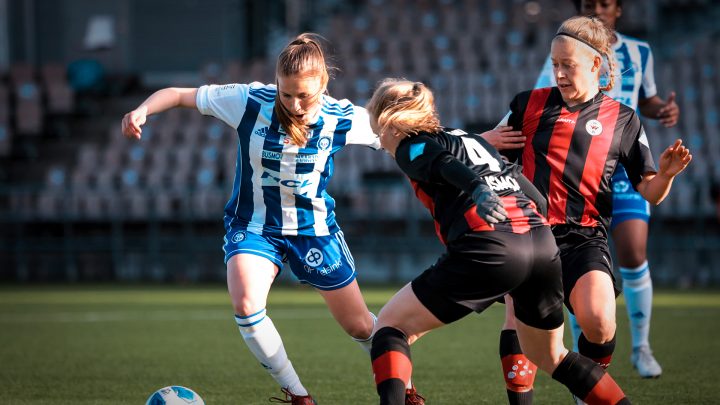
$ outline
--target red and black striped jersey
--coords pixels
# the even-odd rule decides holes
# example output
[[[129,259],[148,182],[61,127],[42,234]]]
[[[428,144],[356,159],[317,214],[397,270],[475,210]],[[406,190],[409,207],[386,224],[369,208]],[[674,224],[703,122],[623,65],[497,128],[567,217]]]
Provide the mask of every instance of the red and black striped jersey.
[[[618,162],[623,164],[633,185],[638,185],[644,174],[656,172],[648,141],[641,123],[634,110],[614,100],[600,92],[592,99],[580,105],[569,107],[563,100],[558,87],[551,87],[522,92],[515,96],[511,103],[508,124],[516,130],[521,130],[526,137],[525,148],[503,152],[511,161],[518,160],[523,166],[523,172],[547,199],[548,205],[547,218],[551,225],[566,223],[589,227],[601,225],[607,227],[612,211],[612,192],[610,180]]]
[[[481,137],[458,130],[445,129],[435,133],[423,133],[406,138],[399,144],[395,155],[398,165],[409,178],[417,196],[429,210],[435,221],[437,235],[444,244],[469,231],[500,231],[518,233],[524,233],[535,227],[547,225],[547,221],[539,214],[535,203],[523,193],[517,179],[521,174],[521,170],[518,166],[505,162],[497,151]],[[505,221],[495,224],[489,224],[477,215],[474,202],[469,194],[479,182],[485,182],[501,198],[508,217]],[[444,171],[441,165],[447,164],[448,159],[458,161],[471,170],[467,184],[461,188],[450,183],[445,176],[439,174]]]

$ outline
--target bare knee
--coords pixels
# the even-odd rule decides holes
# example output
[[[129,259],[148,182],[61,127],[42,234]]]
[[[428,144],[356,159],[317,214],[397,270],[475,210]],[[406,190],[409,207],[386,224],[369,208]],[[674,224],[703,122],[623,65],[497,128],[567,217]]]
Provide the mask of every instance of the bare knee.
[[[646,255],[644,249],[637,248],[633,249],[630,247],[622,250],[618,249],[618,259],[619,263],[622,267],[633,268],[639,267],[641,265],[646,261]]]
[[[233,308],[236,314],[242,316],[248,316],[254,314],[260,310],[264,309],[264,304],[259,302],[246,295],[238,297],[231,297]]]
[[[341,325],[347,334],[352,337],[358,339],[366,339],[370,337],[373,333],[374,323],[373,319],[368,311],[367,316],[361,316],[355,317],[346,322]]]
[[[597,314],[582,321],[578,317],[578,322],[586,339],[594,343],[605,343],[610,341],[615,336],[616,326],[615,320],[601,315]]]

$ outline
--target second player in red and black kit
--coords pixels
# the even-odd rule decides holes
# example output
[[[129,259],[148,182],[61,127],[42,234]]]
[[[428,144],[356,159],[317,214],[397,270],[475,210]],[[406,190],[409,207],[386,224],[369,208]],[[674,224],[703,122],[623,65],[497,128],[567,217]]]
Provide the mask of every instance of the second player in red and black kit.
[[[612,32],[598,19],[580,16],[564,21],[551,42],[551,60],[557,87],[537,89],[520,93],[511,101],[511,112],[504,121],[524,137],[524,145],[519,152],[509,152],[507,156],[515,155],[523,166],[523,172],[547,199],[549,221],[560,252],[565,303],[583,330],[578,339],[578,351],[606,368],[610,363],[615,346],[615,298],[619,292],[615,284],[607,239],[607,229],[612,210],[611,176],[619,163],[623,164],[633,187],[651,204],[659,204],[669,193],[674,178],[687,167],[692,157],[679,139],[662,153],[656,170],[645,133],[634,110],[606,96],[604,92],[613,88],[614,76],[610,73],[607,85],[600,85],[600,78],[603,72],[613,72],[614,60],[610,55]],[[523,392],[532,392],[532,377],[517,387],[508,386],[509,402],[528,404]],[[508,309],[501,339],[501,358],[503,341],[512,341],[512,300],[506,299]],[[588,402],[588,398],[580,394],[575,400]],[[504,375],[510,371],[503,362]],[[518,349],[512,355],[522,355]]]
[[[435,220],[439,238],[446,243],[469,231],[495,230],[516,233],[525,233],[530,229],[547,223],[543,217],[538,215],[535,201],[528,198],[528,194],[544,206],[544,198],[522,177],[520,167],[504,162],[500,154],[481,137],[456,129],[444,129],[440,132],[431,134],[423,133],[404,140],[398,147],[398,152],[407,149],[407,153],[396,153],[398,165],[409,177],[417,196],[431,212]],[[475,204],[471,197],[471,193],[480,183],[484,183],[501,198],[509,218],[499,223],[489,224],[477,215],[473,208]],[[442,178],[447,170],[449,175]],[[448,183],[447,178],[451,179],[452,184]],[[471,191],[463,194],[463,190]],[[462,163],[462,169],[458,163]],[[466,168],[470,168],[471,174]]]
[[[507,124],[522,131],[526,138],[526,147],[518,151],[510,150],[503,153],[511,159],[519,157],[525,174],[548,200],[548,219],[551,225],[562,224],[571,224],[584,227],[594,227],[601,225],[607,229],[612,213],[612,190],[610,180],[614,170],[619,162],[625,165],[631,182],[636,186],[646,172],[656,172],[651,152],[643,129],[635,111],[600,92],[589,101],[572,107],[566,105],[557,86],[524,92],[517,95],[511,103],[511,111]]]
[[[534,188],[520,173],[520,167],[504,162],[499,153],[479,136],[459,130],[446,129],[435,133],[419,133],[400,142],[395,156],[398,165],[408,176],[418,197],[429,210],[434,219],[438,236],[449,251],[430,269],[412,282],[413,288],[422,302],[434,300],[431,291],[439,289],[453,297],[458,305],[442,306],[443,316],[437,317],[445,323],[453,322],[473,311],[481,311],[528,278],[553,273],[557,264],[557,250],[553,245],[546,221],[538,212],[536,204],[526,194],[539,196]],[[561,296],[560,291],[549,295],[560,283],[551,283],[546,290],[530,288],[531,282],[511,294],[520,296],[527,305],[516,306],[516,310],[533,312],[527,307],[532,307],[537,313],[538,303],[542,303],[540,313],[524,318],[525,323],[552,328],[562,323],[562,318],[545,319],[556,309]],[[478,215],[474,198],[480,190],[491,191],[499,197],[507,218],[490,223]],[[533,238],[517,237],[532,230],[538,234]],[[539,252],[545,253],[541,261]]]
[[[478,136],[440,127],[431,91],[421,83],[387,78],[380,83],[367,106],[374,132],[379,134],[381,144],[410,179],[417,194],[432,214],[438,235],[446,246],[446,251],[436,263],[398,291],[380,312],[371,351],[372,365],[381,405],[406,404],[404,393],[412,373],[410,344],[428,332],[460,319],[474,311],[481,312],[499,298],[509,293],[515,300],[514,314],[517,318],[518,336],[527,355],[541,369],[593,404],[624,404],[629,403],[615,381],[590,359],[568,351],[562,343],[563,319],[562,306],[563,298],[558,248],[546,220],[539,214],[535,203],[526,195],[539,194],[516,166],[506,163],[495,149]],[[536,370],[525,362],[517,364],[517,375],[534,374]]]
[[[523,165],[523,173],[548,200],[548,218],[561,252],[566,305],[572,310],[569,299],[576,281],[590,269],[600,268],[614,279],[607,240],[609,220],[612,214],[612,191],[610,180],[618,163],[623,163],[633,186],[639,184],[646,173],[656,171],[651,152],[643,129],[635,111],[600,92],[589,101],[570,107],[565,103],[557,87],[522,92],[513,99],[507,124],[522,131],[526,138],[526,147],[517,152],[513,150],[503,152],[512,161],[517,161]],[[595,249],[578,249],[578,245],[584,242]]]

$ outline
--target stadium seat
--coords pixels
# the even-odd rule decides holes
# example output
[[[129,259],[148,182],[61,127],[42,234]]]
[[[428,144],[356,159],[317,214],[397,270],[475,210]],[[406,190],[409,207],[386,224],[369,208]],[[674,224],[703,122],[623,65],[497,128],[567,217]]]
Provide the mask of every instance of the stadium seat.
[[[65,168],[61,166],[53,166],[47,170],[43,189],[38,193],[36,208],[37,215],[41,218],[55,218],[64,214],[64,202],[67,190],[67,173]],[[17,207],[21,212],[31,207]]]
[[[0,82],[0,124],[8,124],[10,117],[10,93],[6,85]]]
[[[19,134],[40,135],[43,128],[43,121],[44,111],[42,105],[42,95],[39,87],[36,82],[28,81],[16,84],[15,88],[16,98],[16,129]]]
[[[65,66],[59,63],[49,63],[42,66],[40,70],[42,82],[45,87],[47,96],[47,112],[54,114],[66,114],[71,113],[74,109],[74,91],[70,86],[68,80]]]
[[[10,156],[12,149],[12,133],[10,128],[8,124],[4,122],[0,122],[0,156]]]

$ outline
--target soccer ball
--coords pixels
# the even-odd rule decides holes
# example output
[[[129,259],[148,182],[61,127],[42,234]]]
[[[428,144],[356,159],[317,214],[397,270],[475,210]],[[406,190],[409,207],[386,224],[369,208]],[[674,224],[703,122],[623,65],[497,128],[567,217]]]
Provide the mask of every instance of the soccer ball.
[[[168,386],[158,390],[151,395],[146,402],[146,405],[205,405],[203,399],[191,389],[181,386]]]

